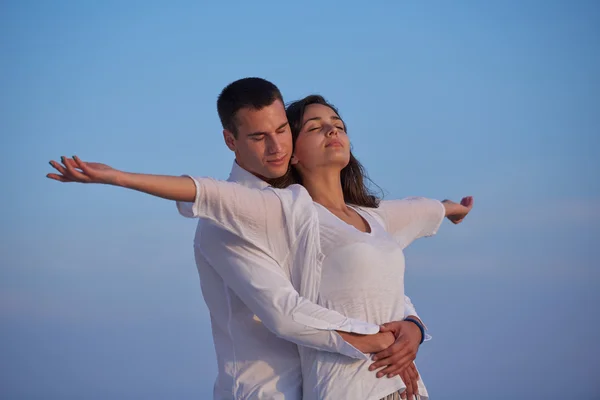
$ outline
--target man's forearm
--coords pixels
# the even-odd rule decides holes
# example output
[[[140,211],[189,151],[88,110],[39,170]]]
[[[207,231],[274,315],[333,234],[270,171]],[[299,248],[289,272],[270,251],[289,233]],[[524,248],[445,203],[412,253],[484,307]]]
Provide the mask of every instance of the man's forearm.
[[[389,332],[382,332],[370,335],[364,335],[340,331],[336,331],[345,341],[363,353],[375,353],[384,350],[393,344],[395,339],[393,333]]]
[[[415,315],[409,315],[405,317],[405,319],[408,318],[414,319],[418,321],[424,326],[425,326],[425,325],[419,317]]]
[[[196,187],[192,179],[188,177],[159,175],[141,174],[124,172],[120,171],[115,180],[114,185],[127,188],[170,200],[184,202],[194,202],[196,195]]]

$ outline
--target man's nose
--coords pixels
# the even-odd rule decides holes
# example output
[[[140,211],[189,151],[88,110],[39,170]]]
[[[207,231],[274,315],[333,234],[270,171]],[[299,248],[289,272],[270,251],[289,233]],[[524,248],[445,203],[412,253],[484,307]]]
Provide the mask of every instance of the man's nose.
[[[282,146],[279,140],[278,140],[274,138],[273,139],[269,139],[267,143],[267,151],[271,154],[276,154],[282,151]]]

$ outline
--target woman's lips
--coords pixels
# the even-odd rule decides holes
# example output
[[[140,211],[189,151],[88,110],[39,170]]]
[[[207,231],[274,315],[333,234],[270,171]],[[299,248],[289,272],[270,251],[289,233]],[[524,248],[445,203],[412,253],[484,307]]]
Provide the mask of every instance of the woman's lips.
[[[328,144],[324,147],[343,147],[343,146],[342,142],[336,139],[334,139],[327,143]]]

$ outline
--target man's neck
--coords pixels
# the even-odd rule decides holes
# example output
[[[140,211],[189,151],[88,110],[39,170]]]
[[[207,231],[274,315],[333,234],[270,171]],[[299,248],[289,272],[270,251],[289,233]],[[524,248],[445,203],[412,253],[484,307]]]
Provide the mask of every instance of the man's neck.
[[[243,169],[249,173],[262,180],[266,182],[268,181],[268,179],[246,168],[241,164],[238,162],[237,157],[234,161],[238,166],[239,167]]]
[[[260,177],[245,169],[236,162],[234,162],[232,170],[228,179],[230,181],[238,183],[251,188],[259,189],[263,189],[269,186],[269,183],[264,180]]]

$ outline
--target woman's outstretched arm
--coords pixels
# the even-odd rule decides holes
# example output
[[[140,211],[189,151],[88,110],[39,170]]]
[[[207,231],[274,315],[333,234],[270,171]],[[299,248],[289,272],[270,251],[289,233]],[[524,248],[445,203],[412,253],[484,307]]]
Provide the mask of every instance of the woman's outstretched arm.
[[[186,202],[194,202],[196,194],[196,187],[193,181],[187,177],[130,173],[115,169],[105,164],[90,162],[84,162],[77,157],[67,158],[61,157],[62,164],[56,161],[50,161],[50,165],[57,170],[58,174],[50,173],[46,177],[62,182],[71,182],[105,184],[127,188],[170,200]]]

